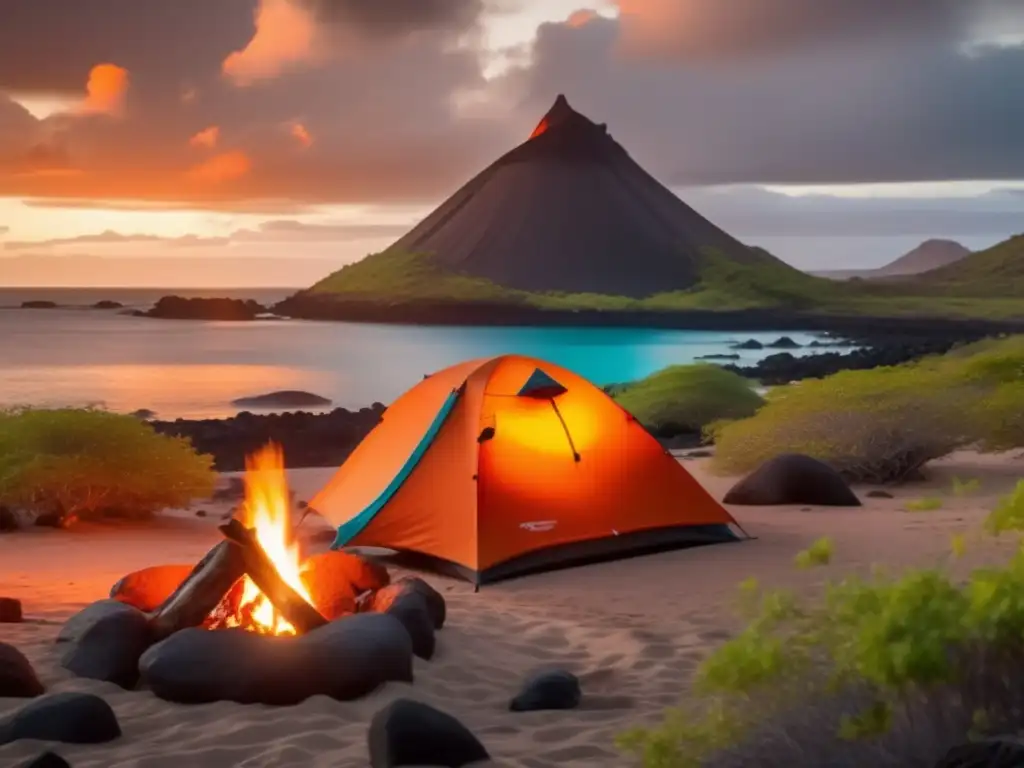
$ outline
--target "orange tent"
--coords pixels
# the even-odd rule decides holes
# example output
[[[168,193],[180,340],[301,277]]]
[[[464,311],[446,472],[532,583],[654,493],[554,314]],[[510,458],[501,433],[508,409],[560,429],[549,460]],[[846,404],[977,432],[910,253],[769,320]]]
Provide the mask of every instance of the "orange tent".
[[[737,539],[729,525],[736,522],[638,422],[595,385],[560,367],[519,355],[467,361],[428,376],[391,405],[380,422],[309,505],[340,528],[334,546],[373,546],[395,550],[436,569],[455,573],[479,584],[525,573],[618,556]]]

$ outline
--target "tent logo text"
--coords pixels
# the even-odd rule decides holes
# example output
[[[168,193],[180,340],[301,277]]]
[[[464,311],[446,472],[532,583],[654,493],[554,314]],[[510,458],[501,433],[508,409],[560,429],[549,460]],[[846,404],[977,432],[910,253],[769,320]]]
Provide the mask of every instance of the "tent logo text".
[[[521,523],[520,527],[525,530],[532,532],[544,532],[552,530],[557,525],[557,521],[553,520],[547,520],[545,521],[536,521]]]

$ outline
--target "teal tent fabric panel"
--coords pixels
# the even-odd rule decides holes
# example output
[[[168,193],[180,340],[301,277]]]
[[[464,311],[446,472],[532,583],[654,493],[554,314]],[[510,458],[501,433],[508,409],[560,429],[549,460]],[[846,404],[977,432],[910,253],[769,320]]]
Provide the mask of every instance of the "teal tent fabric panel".
[[[357,534],[361,532],[386,505],[405,482],[429,448],[457,402],[460,392],[456,389],[448,396],[424,435],[402,467],[383,492],[360,513],[340,526],[334,542],[331,548],[336,549],[346,546]]]

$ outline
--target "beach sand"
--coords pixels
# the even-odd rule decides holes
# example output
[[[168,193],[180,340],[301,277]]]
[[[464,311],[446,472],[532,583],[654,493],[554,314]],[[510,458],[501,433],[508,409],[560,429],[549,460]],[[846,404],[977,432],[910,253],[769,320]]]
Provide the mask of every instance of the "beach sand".
[[[18,646],[31,660],[50,691],[90,691],[104,696],[117,711],[125,735],[107,745],[56,747],[77,768],[276,768],[280,767],[363,768],[367,765],[366,726],[374,713],[396,697],[414,697],[454,714],[490,749],[495,765],[521,768],[629,766],[630,761],[614,749],[614,737],[633,724],[655,722],[660,712],[684,699],[697,664],[739,626],[733,610],[737,583],[753,575],[766,585],[813,589],[825,580],[878,563],[895,568],[948,562],[951,535],[976,529],[995,501],[1024,476],[1024,458],[960,453],[932,465],[929,481],[893,490],[894,499],[867,499],[862,509],[733,507],[732,513],[756,540],[667,553],[537,575],[486,587],[476,594],[466,584],[426,575],[448,600],[450,619],[438,635],[438,652],[431,663],[417,659],[414,685],[391,684],[360,701],[342,703],[318,696],[294,707],[243,706],[227,703],[187,707],[164,702],[145,691],[127,692],[112,685],[76,679],[60,668],[53,641],[63,620],[87,603],[106,597],[112,584],[125,573],[154,564],[196,561],[219,538],[213,526],[223,508],[207,504],[209,518],[179,513],[146,525],[78,527],[69,531],[31,531],[0,537],[0,594],[23,600],[26,623],[0,626],[0,639]],[[565,667],[581,676],[585,699],[579,710],[512,714],[506,707],[525,673],[547,666]],[[792,566],[795,554],[823,535],[835,541],[835,559],[828,567],[801,572]],[[989,541],[980,536],[953,570],[1007,557],[1013,543]],[[299,498],[308,498],[328,479],[332,470],[291,470],[289,478]],[[20,742],[0,748],[0,766],[15,765],[43,749],[39,743]],[[735,479],[712,477],[700,459],[683,462],[719,499]],[[981,489],[969,498],[953,498],[952,477],[980,479]],[[942,510],[908,513],[905,503],[926,496],[943,496]],[[0,698],[0,717],[22,705],[21,701]]]

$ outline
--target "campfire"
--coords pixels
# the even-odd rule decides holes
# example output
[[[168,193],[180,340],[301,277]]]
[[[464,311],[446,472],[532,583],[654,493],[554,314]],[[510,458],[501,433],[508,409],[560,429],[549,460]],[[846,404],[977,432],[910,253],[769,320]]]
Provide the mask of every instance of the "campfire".
[[[244,503],[237,514],[219,529],[225,538],[208,552],[170,596],[153,612],[151,624],[157,637],[166,637],[185,627],[200,626],[210,629],[240,628],[262,634],[301,635],[329,622],[317,608],[303,577],[304,563],[295,539],[283,454],[279,446],[272,443],[247,459]]]

